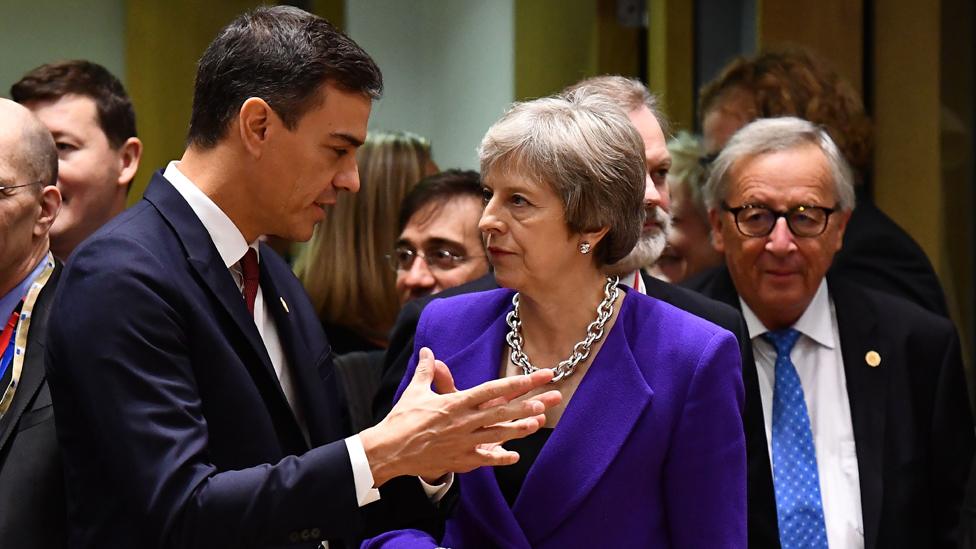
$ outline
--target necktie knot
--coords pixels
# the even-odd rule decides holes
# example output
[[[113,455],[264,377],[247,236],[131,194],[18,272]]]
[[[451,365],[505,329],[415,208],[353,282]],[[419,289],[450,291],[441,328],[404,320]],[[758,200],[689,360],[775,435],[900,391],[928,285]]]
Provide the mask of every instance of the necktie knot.
[[[257,254],[254,248],[249,247],[247,251],[240,261],[243,283],[242,293],[247,305],[249,311],[253,316],[254,310],[254,305],[259,284],[259,270]]]
[[[800,332],[792,328],[787,328],[779,330],[769,331],[763,334],[763,338],[773,345],[777,352],[778,356],[788,356],[800,336]]]

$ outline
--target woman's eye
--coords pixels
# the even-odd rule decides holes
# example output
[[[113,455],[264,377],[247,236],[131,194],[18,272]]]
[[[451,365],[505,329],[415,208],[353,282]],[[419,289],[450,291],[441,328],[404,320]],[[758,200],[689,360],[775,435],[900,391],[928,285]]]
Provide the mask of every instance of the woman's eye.
[[[512,196],[511,201],[513,204],[519,206],[528,204],[528,202],[525,198],[520,195],[516,195],[518,194]]]

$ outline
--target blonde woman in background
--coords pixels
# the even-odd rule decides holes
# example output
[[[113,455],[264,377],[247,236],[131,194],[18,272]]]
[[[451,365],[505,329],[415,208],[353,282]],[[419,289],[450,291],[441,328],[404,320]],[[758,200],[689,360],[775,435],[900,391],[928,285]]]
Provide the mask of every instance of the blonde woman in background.
[[[394,248],[398,210],[403,197],[423,177],[438,171],[432,159],[430,144],[426,138],[409,132],[371,132],[357,154],[361,189],[355,194],[343,193],[338,196],[336,204],[328,208],[325,218],[317,228],[311,240],[302,249],[295,264],[295,274],[302,282],[318,312],[334,353],[339,355],[354,351],[382,349],[399,309],[395,283],[383,256]]]
[[[696,274],[720,265],[724,259],[712,247],[708,215],[703,202],[702,191],[707,173],[703,163],[704,149],[700,139],[686,132],[681,132],[667,143],[672,160],[672,166],[667,178],[671,196],[671,226],[668,236],[668,245],[655,265],[656,270],[672,283],[678,283]]]

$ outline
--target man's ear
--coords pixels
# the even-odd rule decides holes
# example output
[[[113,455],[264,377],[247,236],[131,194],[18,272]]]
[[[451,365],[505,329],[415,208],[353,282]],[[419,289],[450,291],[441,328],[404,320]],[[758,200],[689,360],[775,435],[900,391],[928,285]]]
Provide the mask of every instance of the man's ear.
[[[724,254],[724,239],[722,231],[722,219],[721,212],[715,208],[711,208],[709,211],[709,219],[711,227],[711,243],[714,249],[720,254]]]
[[[131,182],[137,172],[143,150],[143,145],[141,141],[135,137],[128,138],[119,150],[119,176],[116,184],[126,188]]]
[[[238,113],[238,131],[243,147],[253,156],[260,157],[268,139],[270,126],[277,120],[277,116],[266,102],[262,98],[252,97],[244,101]]]
[[[34,237],[42,237],[47,235],[57,216],[62,204],[62,198],[60,192],[57,187],[53,185],[49,185],[42,188],[39,196],[40,206],[39,214],[34,226],[33,233]]]
[[[837,217],[837,243],[835,251],[841,251],[844,234],[848,223],[852,213],[850,210],[840,210],[842,211],[835,212],[832,217]]]

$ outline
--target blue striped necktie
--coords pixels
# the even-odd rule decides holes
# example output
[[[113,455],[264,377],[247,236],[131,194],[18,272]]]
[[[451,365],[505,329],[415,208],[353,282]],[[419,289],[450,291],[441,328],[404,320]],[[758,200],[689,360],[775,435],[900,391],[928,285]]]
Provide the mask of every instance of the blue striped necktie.
[[[789,354],[801,333],[791,328],[766,333],[762,336],[776,348],[775,381],[773,400],[772,443],[773,471],[780,540],[783,549],[824,549],[828,548],[815,450],[810,421],[800,380]]]

